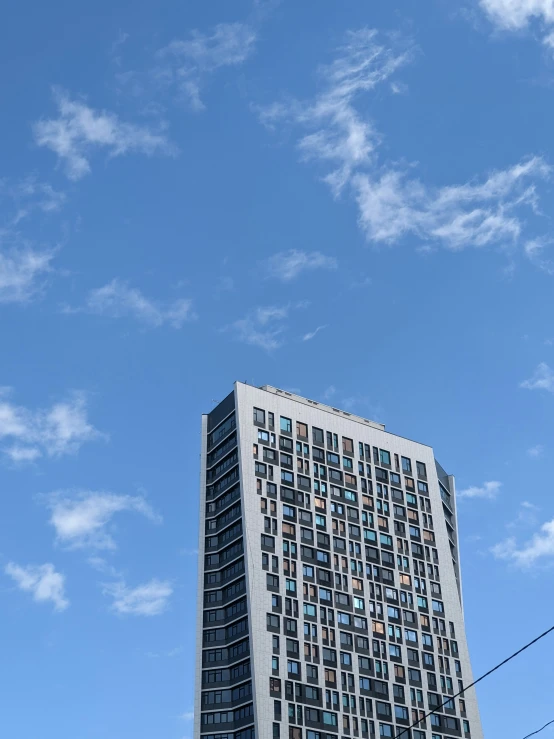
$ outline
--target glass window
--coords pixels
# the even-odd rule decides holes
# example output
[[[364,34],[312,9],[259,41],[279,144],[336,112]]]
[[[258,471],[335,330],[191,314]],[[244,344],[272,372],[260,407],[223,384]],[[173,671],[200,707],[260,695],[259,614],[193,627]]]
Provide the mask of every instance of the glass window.
[[[403,472],[406,474],[412,474],[412,470],[411,461],[410,459],[405,457],[401,457],[402,467]]]
[[[381,464],[390,466],[391,462],[390,452],[381,449],[379,452],[380,462]]]
[[[289,418],[284,417],[280,417],[280,427],[281,431],[289,433],[292,433],[292,420]]]
[[[308,436],[308,426],[305,424],[297,421],[296,426],[296,430],[297,436],[304,437],[302,438],[307,438]]]
[[[261,409],[257,408],[253,408],[253,417],[254,423],[258,423],[265,424],[265,411]]]

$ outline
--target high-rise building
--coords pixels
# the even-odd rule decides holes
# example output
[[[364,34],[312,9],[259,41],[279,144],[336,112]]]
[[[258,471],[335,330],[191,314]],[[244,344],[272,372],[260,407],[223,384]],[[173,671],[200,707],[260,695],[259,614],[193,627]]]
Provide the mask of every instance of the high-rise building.
[[[198,596],[195,739],[320,739],[401,737],[405,739],[483,739],[474,689],[451,699],[473,680],[464,627],[454,481],[435,460],[432,448],[387,432],[384,425],[269,386],[258,388],[236,382],[233,392],[203,419]],[[416,728],[405,729],[445,701],[449,701]]]

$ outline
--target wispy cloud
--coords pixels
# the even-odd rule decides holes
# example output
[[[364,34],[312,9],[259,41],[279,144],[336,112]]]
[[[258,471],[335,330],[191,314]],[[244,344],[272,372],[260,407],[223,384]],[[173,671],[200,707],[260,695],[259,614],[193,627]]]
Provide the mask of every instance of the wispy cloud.
[[[470,498],[493,499],[496,498],[503,483],[496,481],[489,481],[484,483],[480,486],[473,486],[457,491],[455,496],[459,499]]]
[[[5,573],[14,580],[19,589],[32,594],[34,600],[38,602],[52,602],[56,611],[63,611],[70,605],[65,593],[65,576],[55,570],[55,566],[49,563],[42,565],[30,565],[25,567],[11,562],[5,566]]]
[[[527,450],[527,455],[532,458],[537,458],[541,456],[543,454],[544,450],[544,446],[541,444],[537,444]]]
[[[303,341],[309,341],[313,339],[318,333],[326,328],[326,325],[321,325],[323,326],[319,326],[314,330],[305,334],[302,338]]]
[[[538,21],[542,29],[542,41],[548,48],[554,48],[554,5],[552,0],[480,0],[480,5],[493,23],[500,29],[508,31],[520,31],[527,28],[534,21]]]
[[[172,658],[178,656],[183,653],[183,646],[179,646],[168,650],[157,652],[147,652],[146,655],[147,657],[155,659],[160,658]]]
[[[0,231],[0,303],[27,303],[41,293],[44,287],[47,276],[52,270],[51,263],[55,255],[55,250],[38,249],[23,243],[17,247],[10,247],[4,248],[5,236]]]
[[[529,568],[536,564],[540,560],[551,560],[554,556],[554,518],[542,525],[537,533],[535,533],[531,539],[521,546],[519,546],[515,537],[511,537],[493,547],[491,550],[495,558],[507,560],[522,568]]]
[[[0,388],[0,450],[15,462],[25,462],[32,461],[42,456],[56,457],[77,452],[84,443],[104,437],[88,420],[86,397],[83,393],[77,392],[72,393],[68,400],[54,404],[50,408],[33,411],[11,402],[11,390],[7,388]]]
[[[292,305],[259,307],[244,318],[236,321],[223,329],[231,332],[238,341],[270,351],[276,350],[285,343],[284,333],[286,329],[285,321],[288,317],[291,310],[305,307],[306,303],[299,303]]]
[[[265,107],[259,111],[262,122],[271,127],[281,120],[289,121],[308,130],[299,140],[298,146],[303,158],[329,164],[334,168],[323,177],[335,195],[339,194],[357,168],[370,164],[381,137],[367,117],[360,114],[355,107],[355,100],[361,93],[370,91],[387,80],[413,57],[412,49],[394,50],[379,42],[378,32],[372,29],[365,28],[347,34],[345,45],[339,49],[338,56],[331,64],[320,69],[324,90],[314,100],[307,102],[294,100]]]
[[[123,512],[133,512],[141,514],[154,523],[160,523],[162,519],[142,496],[120,495],[103,491],[60,491],[43,497],[51,512],[50,523],[55,529],[57,542],[72,548],[116,549],[116,545],[110,527],[112,519],[116,514]],[[102,560],[96,560],[96,566]]]
[[[63,206],[66,200],[66,193],[55,189],[50,183],[38,180],[36,176],[32,175],[16,181],[0,180],[0,198],[8,201],[14,210],[10,220],[10,226],[16,226],[35,211],[50,213],[59,211]]]
[[[185,721],[193,721],[194,719],[194,711],[192,710],[190,711],[186,711],[182,714],[181,714],[180,718]]]
[[[165,612],[169,605],[169,600],[173,592],[173,588],[170,582],[153,579],[148,582],[131,589],[122,581],[104,585],[104,594],[113,597],[112,608],[117,614],[122,615],[156,616]]]
[[[336,394],[336,390],[335,386],[331,385],[327,387],[323,393],[323,399],[327,401],[332,399]]]
[[[302,272],[322,269],[327,270],[336,270],[338,266],[338,262],[336,258],[327,256],[317,251],[308,252],[300,250],[292,249],[287,251],[275,254],[265,261],[264,265],[268,275],[286,282],[290,281],[299,276]]]
[[[527,501],[523,501],[521,504],[516,518],[507,524],[505,528],[512,529],[523,527],[531,527],[537,525],[537,514],[540,509],[535,505]]]
[[[363,173],[355,175],[352,181],[359,210],[359,222],[368,239],[377,242],[394,243],[410,233],[431,245],[436,244],[452,250],[459,250],[469,246],[476,247],[516,243],[522,233],[523,221],[519,214],[522,207],[536,208],[537,199],[536,186],[529,181],[550,177],[551,169],[541,157],[532,157],[508,169],[493,172],[480,182],[437,188],[429,188],[419,181],[407,178],[404,172],[389,168],[373,174]]]
[[[428,185],[415,178],[408,169],[380,159],[380,148],[383,138],[372,123],[358,111],[358,98],[378,86],[391,81],[391,77],[414,57],[413,49],[399,48],[397,41],[382,43],[376,31],[363,29],[349,34],[333,63],[322,68],[323,91],[311,101],[301,102],[295,100],[273,104],[259,111],[262,122],[271,127],[282,121],[292,123],[307,132],[300,134],[298,145],[303,159],[314,161],[328,169],[324,177],[335,197],[347,190],[358,206],[359,225],[369,241],[393,244],[412,234],[428,247],[439,246],[453,250],[471,246],[511,245],[520,239],[525,223],[521,211],[538,210],[536,183],[551,176],[551,167],[540,157],[530,157],[507,169],[492,172],[483,177],[466,183],[442,187]]]
[[[552,247],[552,242],[550,239],[540,238],[539,238],[526,242],[524,246],[524,253],[533,264],[548,275],[554,275],[554,261],[545,256],[547,248]]]
[[[158,130],[121,121],[116,114],[101,110],[95,110],[82,101],[71,100],[66,92],[55,88],[54,95],[59,117],[40,120],[34,124],[33,129],[36,144],[49,149],[55,153],[63,166],[68,177],[72,180],[78,180],[90,172],[90,158],[94,150],[104,149],[111,158],[134,152],[150,155],[159,152],[165,154],[174,154],[176,150],[170,143],[164,130]]]
[[[545,390],[554,394],[554,371],[549,366],[549,365],[543,362],[538,365],[532,377],[531,378],[520,383],[520,387],[532,390]]]
[[[205,106],[201,96],[202,88],[210,75],[224,67],[234,67],[244,63],[255,49],[256,31],[250,24],[236,22],[219,24],[209,33],[203,33],[197,30],[192,31],[186,39],[176,39],[156,53],[158,65],[154,71],[155,77],[161,85],[175,89],[180,97],[187,101],[191,108],[196,111],[204,110]]]
[[[147,298],[139,289],[131,287],[122,281],[114,279],[110,283],[90,291],[83,308],[75,308],[65,307],[64,311],[69,313],[82,311],[97,315],[115,318],[130,317],[152,327],[158,327],[167,324],[176,329],[180,329],[185,322],[192,320],[196,317],[192,307],[192,301],[188,299],[178,299],[167,303],[163,303]]]

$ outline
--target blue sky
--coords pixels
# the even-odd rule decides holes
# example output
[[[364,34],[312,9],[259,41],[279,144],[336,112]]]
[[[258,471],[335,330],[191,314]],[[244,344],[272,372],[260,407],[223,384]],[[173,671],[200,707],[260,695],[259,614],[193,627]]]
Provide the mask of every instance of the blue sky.
[[[0,413],[0,590],[2,606],[0,734],[16,739],[39,735],[45,739],[184,739],[192,736],[193,673],[200,416],[229,392],[235,379],[289,389],[384,422],[390,431],[432,444],[442,465],[457,477],[467,626],[476,677],[551,624],[553,611],[554,515],[549,467],[554,445],[553,199],[554,13],[550,0],[433,0],[427,3],[330,1],[308,2],[104,2],[91,5],[7,0],[0,32],[2,90],[0,198],[0,311],[2,330]],[[523,736],[552,719],[552,637],[483,683],[478,694],[487,739]],[[516,699],[527,711],[506,711]]]

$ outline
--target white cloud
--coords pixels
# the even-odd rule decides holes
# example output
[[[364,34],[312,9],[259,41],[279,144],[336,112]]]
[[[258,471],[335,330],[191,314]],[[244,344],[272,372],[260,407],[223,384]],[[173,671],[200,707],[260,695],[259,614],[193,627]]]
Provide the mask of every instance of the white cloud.
[[[35,601],[40,602],[52,601],[56,611],[63,611],[69,606],[69,602],[65,595],[65,576],[56,571],[54,565],[49,563],[37,566],[31,565],[24,567],[11,562],[5,566],[5,573],[13,579],[21,590],[31,593]]]
[[[323,393],[323,397],[325,400],[329,400],[336,394],[336,390],[335,386],[331,385],[327,387]]]
[[[144,498],[139,496],[120,495],[102,491],[61,491],[46,496],[46,503],[51,511],[50,523],[55,528],[57,541],[71,548],[115,549],[116,545],[109,527],[115,514],[127,511],[139,513],[155,523],[161,523],[161,518]],[[97,558],[90,563],[98,568],[102,560]]]
[[[518,242],[524,224],[518,212],[524,206],[536,208],[536,191],[534,185],[528,185],[529,180],[547,178],[552,170],[541,157],[533,157],[505,170],[493,172],[480,183],[470,183],[440,188],[428,188],[419,181],[407,178],[403,172],[392,169],[376,174],[361,173],[354,176],[352,182],[359,209],[359,222],[368,239],[376,242],[395,243],[405,235],[412,234],[429,243],[436,243],[452,250],[458,250],[468,246],[479,247]]]
[[[40,181],[34,176],[29,176],[21,180],[14,182],[10,182],[4,179],[0,181],[0,197],[6,198],[13,206],[15,211],[11,219],[11,225],[16,226],[33,212],[38,211],[45,213],[55,212],[61,209],[66,199],[65,193],[54,189],[50,183]]]
[[[336,259],[325,255],[317,251],[309,252],[293,249],[287,251],[278,253],[266,260],[265,265],[269,276],[274,277],[283,281],[290,281],[299,276],[302,272],[320,269],[334,270],[337,269],[338,263]]]
[[[181,328],[184,323],[195,318],[192,308],[192,301],[188,299],[180,299],[164,304],[152,300],[144,296],[140,290],[132,288],[119,280],[115,279],[104,286],[90,291],[87,297],[84,310],[89,313],[117,318],[129,316],[153,327],[158,327],[167,323],[175,329]],[[65,309],[71,312],[75,309]]]
[[[169,581],[162,581],[153,579],[148,582],[133,588],[127,587],[123,581],[104,585],[104,593],[113,597],[112,610],[121,615],[133,615],[152,616],[159,615],[166,611],[169,605],[169,600],[173,592],[173,588]]]
[[[17,248],[0,250],[0,303],[23,303],[27,302],[37,295],[44,286],[44,279],[51,271],[51,262],[54,256],[54,250],[39,250],[26,246]],[[0,247],[2,243],[2,233],[0,233]]]
[[[494,499],[499,493],[502,483],[497,481],[487,481],[489,482],[484,482],[482,486],[474,486],[461,490],[457,491],[456,496],[458,499],[467,498],[471,498]]]
[[[111,158],[133,152],[137,152],[149,155],[159,152],[169,154],[176,152],[163,130],[155,131],[150,128],[120,121],[116,114],[91,108],[84,102],[71,100],[63,90],[55,90],[54,94],[59,114],[58,118],[44,119],[37,122],[33,126],[35,141],[38,146],[43,146],[54,152],[62,163],[69,179],[78,180],[90,172],[90,155],[94,149],[105,149]]]
[[[165,86],[175,87],[179,95],[186,99],[192,109],[198,111],[203,110],[205,106],[201,98],[201,90],[207,76],[224,67],[241,65],[253,53],[256,39],[256,32],[250,25],[242,23],[224,23],[216,25],[211,34],[202,33],[197,30],[193,31],[187,39],[174,41],[157,52],[159,64],[154,73],[159,83]]]
[[[188,721],[193,721],[194,719],[194,712],[192,709],[191,711],[187,711],[182,714],[181,714],[180,718],[183,720]]]
[[[539,24],[543,35],[542,42],[550,49],[554,48],[554,4],[552,0],[480,0],[480,5],[493,23],[500,29],[508,31],[520,31],[527,28],[531,23],[535,22]]]
[[[523,568],[528,568],[535,564],[538,560],[554,557],[554,518],[551,521],[545,522],[529,541],[519,548],[515,537],[511,537],[500,543],[494,546],[491,550],[494,556],[499,559],[504,559],[512,562],[516,565]]]
[[[236,321],[223,329],[232,332],[238,341],[270,351],[280,348],[285,342],[284,333],[286,329],[285,321],[288,317],[291,310],[307,307],[307,303],[301,302],[293,305],[258,307],[244,318]]]
[[[538,365],[532,377],[531,378],[520,383],[520,387],[532,390],[545,390],[554,394],[554,371],[549,366],[549,365],[543,362]]]
[[[520,506],[517,516],[513,521],[509,522],[506,526],[508,529],[512,529],[522,527],[529,527],[537,525],[537,514],[540,509],[536,506],[528,501],[523,501]]]
[[[550,176],[551,168],[541,157],[530,157],[511,167],[492,172],[480,180],[451,186],[435,187],[424,184],[395,163],[379,161],[382,137],[356,106],[359,96],[385,82],[414,56],[411,50],[399,50],[380,43],[376,31],[364,29],[349,34],[347,42],[333,63],[322,69],[323,91],[310,102],[290,101],[271,105],[259,112],[262,122],[273,128],[279,121],[288,121],[307,132],[300,135],[298,143],[303,159],[315,161],[328,168],[324,178],[336,197],[346,189],[354,197],[359,213],[359,225],[369,241],[393,244],[411,234],[428,246],[437,245],[454,250],[469,246],[510,245],[520,240],[525,222],[520,212],[524,209],[538,212],[538,196],[535,184]]]
[[[312,101],[307,103],[296,101],[275,104],[259,111],[263,123],[272,127],[279,119],[287,119],[307,129],[307,133],[300,138],[298,146],[304,159],[330,163],[334,168],[325,176],[325,180],[331,187],[335,195],[339,194],[350,178],[354,170],[371,162],[380,137],[366,117],[359,114],[354,105],[357,97],[389,79],[399,68],[408,62],[412,55],[411,51],[394,51],[379,43],[377,31],[365,28],[348,34],[346,44],[341,48],[335,61],[321,70],[325,90]]]
[[[542,238],[540,239],[533,239],[525,243],[524,250],[525,254],[532,263],[547,274],[554,275],[554,261],[545,257],[545,250],[552,245],[552,241]]]
[[[67,401],[56,403],[47,409],[33,411],[10,402],[10,388],[0,388],[0,450],[15,462],[25,462],[32,461],[42,456],[55,457],[76,453],[85,442],[92,441],[104,436],[88,421],[86,399],[84,393],[74,392]]]
[[[303,341],[309,341],[313,339],[320,331],[325,329],[327,327],[324,325],[320,326],[319,326],[314,330],[305,334],[302,338]]]
[[[541,444],[539,444],[532,447],[527,450],[527,455],[533,458],[537,458],[541,456],[542,455],[544,450],[544,446]]]

